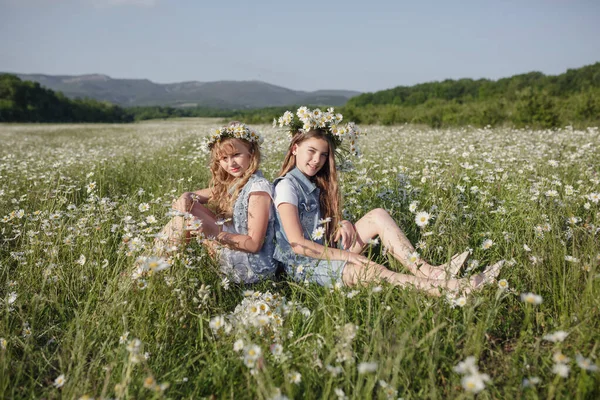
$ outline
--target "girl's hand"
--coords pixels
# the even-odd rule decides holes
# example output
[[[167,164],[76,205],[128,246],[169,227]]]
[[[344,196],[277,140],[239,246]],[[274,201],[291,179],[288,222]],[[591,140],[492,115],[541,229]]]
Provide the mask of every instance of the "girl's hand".
[[[224,243],[226,239],[228,233],[223,231],[223,226],[218,224],[217,229],[218,227],[218,231],[217,235],[214,239],[216,242],[220,243]]]
[[[338,242],[341,238],[342,242],[342,248],[347,250],[353,245],[356,240],[356,231],[354,225],[350,222],[346,220],[340,221],[339,227],[334,238],[334,242]]]
[[[356,265],[365,266],[369,264],[370,263],[372,263],[371,260],[364,256],[356,253],[349,253],[349,255],[348,262],[349,262]]]

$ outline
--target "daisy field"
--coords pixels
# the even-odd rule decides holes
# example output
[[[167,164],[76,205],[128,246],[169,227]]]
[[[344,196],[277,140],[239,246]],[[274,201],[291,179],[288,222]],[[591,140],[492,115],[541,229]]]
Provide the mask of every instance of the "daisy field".
[[[417,247],[413,259],[423,258],[439,265],[455,254],[469,249],[471,255],[460,274],[468,276],[503,258],[506,262],[497,282],[468,295],[445,292],[434,298],[411,288],[397,288],[384,283],[348,288],[298,284],[283,276],[251,286],[237,285],[219,274],[219,265],[195,241],[169,258],[152,255],[153,240],[170,217],[170,205],[181,193],[208,186],[208,157],[201,140],[224,121],[213,119],[187,119],[119,125],[101,124],[0,124],[0,398],[95,399],[182,398],[338,399],[553,398],[600,398],[600,135],[598,128],[541,130],[460,128],[437,130],[415,126],[364,126],[357,157],[346,157],[341,167],[345,217],[354,221],[373,208],[386,208]],[[289,139],[283,132],[267,125],[255,127],[264,135],[262,170],[271,181],[277,174]],[[392,269],[405,272],[375,239],[365,253]]]

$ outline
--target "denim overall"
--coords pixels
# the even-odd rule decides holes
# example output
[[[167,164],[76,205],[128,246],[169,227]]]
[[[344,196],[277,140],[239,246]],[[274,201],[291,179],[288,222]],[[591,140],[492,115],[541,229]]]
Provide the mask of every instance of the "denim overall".
[[[279,213],[276,212],[275,229],[276,244],[273,258],[283,264],[287,274],[291,276],[297,281],[302,282],[306,280],[317,283],[323,286],[329,286],[336,283],[341,282],[341,275],[346,261],[330,260],[321,260],[294,253],[283,228]],[[296,190],[298,201],[298,213],[304,237],[317,243],[323,245],[324,238],[316,240],[311,238],[313,231],[319,227],[320,211],[319,197],[320,189],[298,169],[295,168],[285,175],[276,179],[273,184],[275,186],[284,179],[289,181]]]

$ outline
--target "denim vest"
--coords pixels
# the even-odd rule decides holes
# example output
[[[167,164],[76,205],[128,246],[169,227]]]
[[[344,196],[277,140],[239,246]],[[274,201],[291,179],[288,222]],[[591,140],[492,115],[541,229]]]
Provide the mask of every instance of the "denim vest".
[[[275,187],[281,180],[288,179],[296,190],[298,201],[298,208],[299,218],[305,238],[320,244],[324,244],[324,239],[313,240],[311,236],[314,230],[319,227],[320,211],[319,197],[320,191],[299,169],[295,168],[285,175],[276,179],[273,184]],[[313,265],[320,260],[301,255],[295,254],[285,234],[281,221],[279,213],[276,213],[275,227],[276,247],[272,258],[284,264],[287,273],[293,275],[293,267],[300,265]]]
[[[222,249],[222,262],[227,265],[221,265],[222,271],[229,275],[233,275],[234,280],[249,283],[255,282],[274,274],[276,269],[276,265],[273,259],[273,253],[275,245],[274,239],[275,235],[274,228],[275,212],[272,204],[269,215],[269,219],[262,248],[256,253],[250,253],[226,248]],[[240,192],[233,206],[233,217],[232,225],[225,230],[245,235],[248,235],[248,204],[251,188],[256,183],[270,195],[272,195],[272,186],[259,170],[251,176],[246,184]]]

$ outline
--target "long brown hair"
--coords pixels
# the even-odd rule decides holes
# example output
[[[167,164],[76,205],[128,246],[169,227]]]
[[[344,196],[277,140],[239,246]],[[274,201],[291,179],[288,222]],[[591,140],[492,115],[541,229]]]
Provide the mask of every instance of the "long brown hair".
[[[232,216],[234,203],[240,191],[248,181],[251,175],[257,171],[259,166],[261,157],[259,143],[236,138],[226,138],[216,142],[211,150],[211,157],[210,168],[212,177],[209,186],[211,190],[211,199],[209,205],[214,208],[216,216],[220,218],[231,218]],[[235,153],[234,141],[241,141],[247,148],[251,155],[251,159],[249,167],[241,177],[234,177],[222,168],[219,161],[223,156]]]
[[[342,201],[338,184],[338,178],[334,153],[337,148],[329,136],[322,129],[314,129],[307,132],[299,131],[294,134],[284,160],[279,176],[283,176],[296,167],[296,157],[293,153],[293,147],[311,138],[317,138],[325,140],[328,144],[328,156],[327,160],[321,169],[311,179],[320,190],[319,202],[321,215],[324,219],[328,217],[332,219],[326,226],[326,237],[328,242],[332,245],[334,236],[341,218]]]

